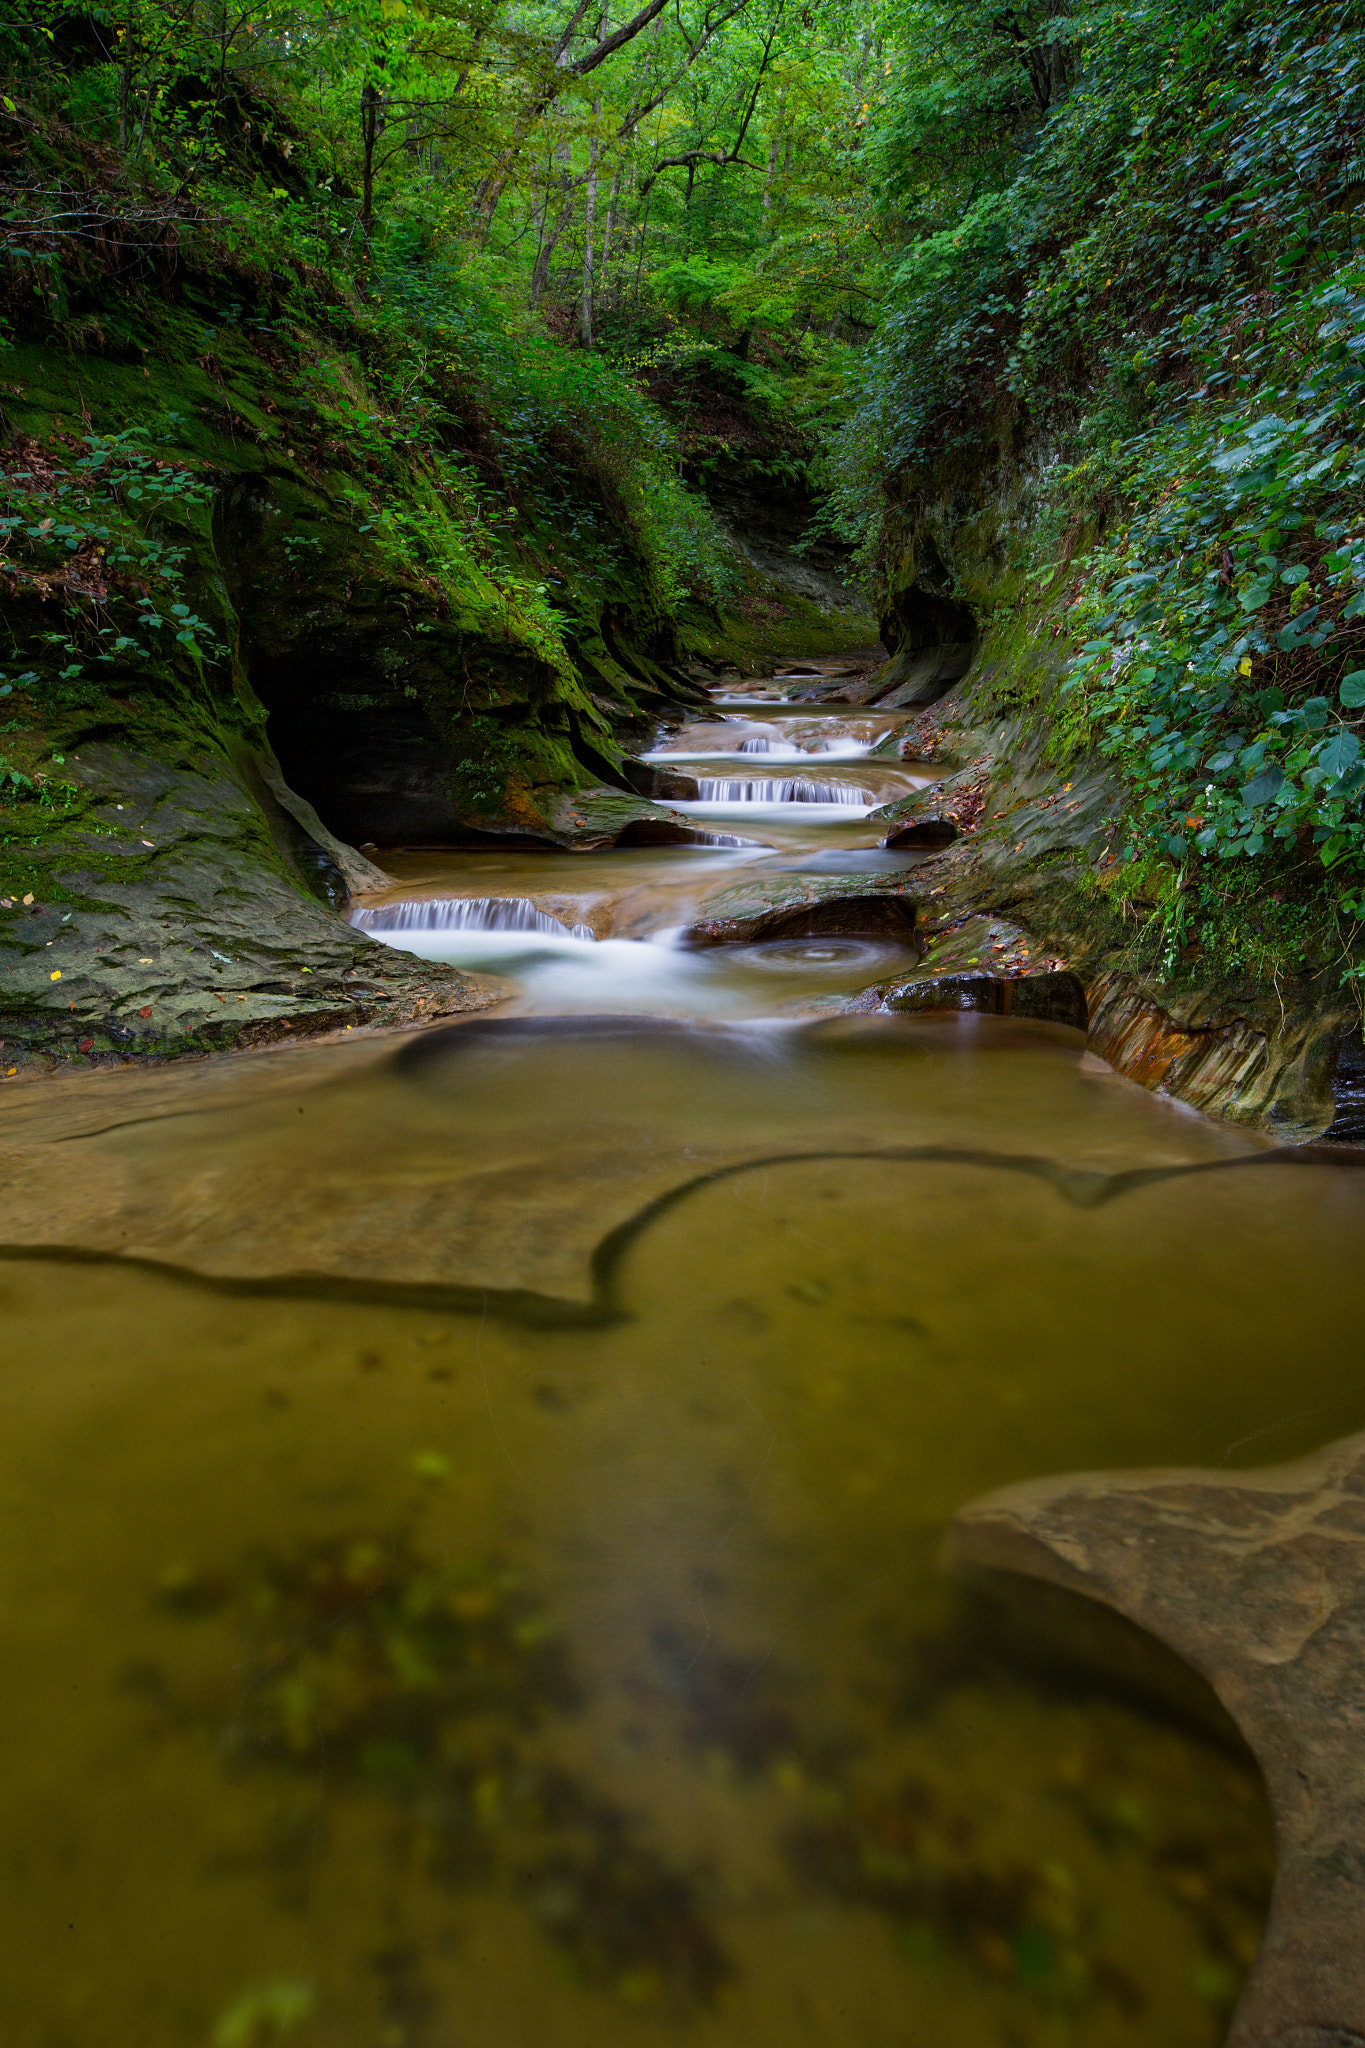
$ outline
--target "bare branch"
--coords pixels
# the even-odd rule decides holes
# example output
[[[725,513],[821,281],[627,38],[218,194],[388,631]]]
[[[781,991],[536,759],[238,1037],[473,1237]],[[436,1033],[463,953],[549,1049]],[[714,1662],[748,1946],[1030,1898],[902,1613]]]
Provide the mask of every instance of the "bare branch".
[[[785,0],[779,0],[766,34],[762,56],[734,143],[728,151],[723,152],[694,149],[658,161],[640,187],[640,197],[646,195],[659,174],[667,168],[680,167],[692,168],[701,163],[709,162],[722,168],[732,165],[761,172],[765,167],[751,163],[741,155],[745,137],[753,116],[762,82],[770,61],[772,49],[782,17]]]
[[[762,170],[762,166],[751,163],[732,152],[727,153],[694,150],[660,160],[639,186],[638,196],[643,198],[647,194],[658,175],[668,168],[693,166],[708,162],[721,167],[732,165],[757,171]]]
[[[552,52],[554,62],[558,64],[573,38],[575,32],[586,13],[591,0],[580,0],[557,41]]]
[[[582,56],[564,67],[572,76],[583,77],[595,69],[618,49],[632,40],[663,11],[668,0],[647,0],[647,4],[628,21]]]

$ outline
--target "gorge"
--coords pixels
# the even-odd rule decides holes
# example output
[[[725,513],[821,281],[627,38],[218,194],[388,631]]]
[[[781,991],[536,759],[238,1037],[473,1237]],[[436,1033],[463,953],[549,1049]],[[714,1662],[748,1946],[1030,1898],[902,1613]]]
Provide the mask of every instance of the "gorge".
[[[24,6],[1,30],[0,1083],[3,1572],[3,2037],[17,2048],[578,2048],[810,2043],[812,2048],[1340,2048],[1365,2041],[1360,1516],[1365,652],[1361,8],[1170,0],[1000,11],[968,0],[588,6],[145,0]]]

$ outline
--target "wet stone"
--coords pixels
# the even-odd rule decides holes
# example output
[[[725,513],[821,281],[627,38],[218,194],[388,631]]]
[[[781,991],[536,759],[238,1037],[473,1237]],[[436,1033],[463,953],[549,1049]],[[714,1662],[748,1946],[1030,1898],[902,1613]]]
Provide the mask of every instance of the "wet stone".
[[[958,1010],[1052,1022],[1085,1031],[1087,1019],[1085,989],[1078,977],[1067,970],[1022,975],[1015,978],[986,974],[947,974],[912,978],[888,987],[879,1006],[890,1011]]]
[[[1365,1436],[1353,1436],[1289,1465],[1248,1472],[1180,1470],[1083,1474],[1024,1483],[972,1503],[953,1522],[949,1556],[959,1570],[1026,1574],[1102,1602],[1168,1645],[1207,1679],[1245,1737],[1263,1772],[1277,1823],[1278,1867],[1271,1917],[1258,1960],[1233,2019],[1228,2048],[1271,2048],[1359,2040],[1365,2023],[1365,1854],[1365,1698],[1360,1679],[1365,1630]]]

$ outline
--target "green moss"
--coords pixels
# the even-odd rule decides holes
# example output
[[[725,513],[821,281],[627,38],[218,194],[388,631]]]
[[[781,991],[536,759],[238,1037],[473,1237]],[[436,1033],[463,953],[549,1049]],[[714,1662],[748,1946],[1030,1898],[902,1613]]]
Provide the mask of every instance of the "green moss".
[[[769,672],[775,661],[787,658],[834,656],[866,649],[876,642],[877,624],[869,611],[825,611],[817,603],[785,590],[779,595],[752,598],[741,611],[707,615],[698,608],[684,615],[684,642],[690,652],[713,664],[728,664],[751,673]]]

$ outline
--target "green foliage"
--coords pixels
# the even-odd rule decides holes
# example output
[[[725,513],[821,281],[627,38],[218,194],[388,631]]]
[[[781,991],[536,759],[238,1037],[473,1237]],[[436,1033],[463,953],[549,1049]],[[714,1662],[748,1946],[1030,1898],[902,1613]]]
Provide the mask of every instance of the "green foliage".
[[[884,270],[884,308],[835,459],[837,516],[873,561],[895,553],[902,530],[927,516],[960,521],[951,567],[980,612],[1050,623],[1070,671],[1048,706],[1055,754],[1094,745],[1110,756],[1132,794],[1117,844],[1165,972],[1174,972],[1196,935],[1228,965],[1304,959],[1336,916],[1365,914],[1365,777],[1359,716],[1365,705],[1365,457],[1365,275],[1360,268],[1365,81],[1359,0],[1286,12],[1264,0],[1108,0],[1083,10],[1002,16],[966,0],[959,6],[910,5],[903,20],[938,35],[934,61],[893,81],[875,149],[886,175],[885,221],[897,245]],[[1252,935],[1241,888],[1218,879],[1220,862],[1251,863],[1250,894],[1281,900],[1285,914]]]
[[[661,302],[671,310],[696,316],[710,314],[727,303],[728,296],[750,276],[749,266],[735,260],[720,260],[703,255],[692,255],[659,265],[651,276],[652,290]]]
[[[83,452],[67,465],[59,465],[49,450],[19,443],[0,470],[0,572],[8,575],[15,595],[64,600],[49,623],[24,646],[15,642],[11,658],[43,663],[53,701],[77,701],[90,666],[147,664],[182,650],[196,665],[221,653],[215,629],[185,601],[189,546],[171,534],[202,521],[213,487],[201,477],[135,445],[144,438],[135,427],[113,434],[86,433],[74,443]],[[17,679],[31,687],[42,679],[28,668]]]
[[[1119,759],[1141,801],[1134,814],[1134,839],[1183,862],[1192,855],[1256,856],[1270,845],[1315,847],[1327,868],[1340,870],[1349,896],[1365,875],[1365,766],[1360,763],[1358,672],[1365,650],[1365,526],[1360,507],[1365,465],[1358,443],[1365,420],[1365,297],[1340,280],[1318,296],[1313,367],[1301,372],[1297,318],[1272,334],[1290,381],[1278,382],[1265,364],[1255,407],[1191,407],[1187,417],[1138,438],[1125,490],[1151,508],[1133,518],[1116,544],[1091,556],[1078,619],[1093,630],[1062,690],[1075,693],[1104,748]]]

